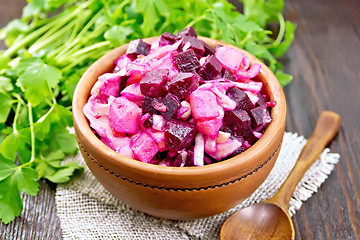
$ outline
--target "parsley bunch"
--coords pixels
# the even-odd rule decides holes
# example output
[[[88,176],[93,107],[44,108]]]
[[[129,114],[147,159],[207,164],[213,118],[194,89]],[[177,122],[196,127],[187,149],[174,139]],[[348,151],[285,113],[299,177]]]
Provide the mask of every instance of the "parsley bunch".
[[[224,0],[105,0],[28,0],[28,4],[24,7],[22,17],[14,20],[0,30],[0,37],[8,48],[0,53],[0,210],[0,217],[4,223],[8,223],[20,214],[22,207],[21,192],[35,196],[39,189],[38,179],[46,179],[55,183],[67,182],[75,172],[83,169],[76,162],[61,163],[64,157],[77,152],[75,137],[68,129],[72,126],[71,103],[76,84],[88,66],[105,53],[114,48],[135,39],[161,35],[164,31],[175,32],[192,25],[200,35],[221,40],[245,49],[264,61],[276,75],[283,86],[291,80],[291,76],[284,73],[278,59],[286,52],[294,37],[295,25],[284,20],[283,11],[284,4],[282,0],[243,0],[243,13],[237,11],[233,5]],[[276,26],[276,34],[269,30],[269,26]]]

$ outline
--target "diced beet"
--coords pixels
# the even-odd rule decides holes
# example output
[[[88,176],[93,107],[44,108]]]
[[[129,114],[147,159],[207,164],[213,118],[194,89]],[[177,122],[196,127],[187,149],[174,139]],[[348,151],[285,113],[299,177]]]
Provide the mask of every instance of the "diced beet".
[[[244,146],[247,150],[252,145],[258,140],[258,138],[254,136],[253,132],[250,133],[250,134],[244,137],[245,141],[244,142]]]
[[[157,144],[155,142],[147,133],[143,132],[140,136],[135,139],[130,145],[130,149],[131,148],[133,152],[139,160],[146,163],[150,162],[153,157],[155,156],[159,149]]]
[[[178,33],[176,34],[176,38],[179,39],[184,36],[191,36],[196,38],[197,36],[197,34],[195,30],[191,25],[190,27],[188,27],[182,30]]]
[[[167,122],[165,129],[165,148],[169,150],[176,151],[178,151],[188,147],[192,144],[196,134],[196,126],[192,124],[179,120],[172,119]]]
[[[151,115],[148,113],[145,113],[150,115],[150,116],[143,121],[143,126],[147,128],[152,128],[153,124],[153,115]],[[143,117],[145,116],[147,115],[143,115]]]
[[[145,95],[141,106],[142,108],[142,110],[143,114],[148,113],[152,115],[153,114],[159,114],[161,113],[152,106],[153,101],[159,101],[161,100],[157,100],[157,99],[146,96]]]
[[[236,102],[237,107],[235,108],[240,109],[247,111],[247,112],[254,108],[254,106],[251,101],[247,94],[242,90],[236,87],[232,87],[234,88],[230,88],[227,92],[227,96],[228,96]]]
[[[175,54],[173,55],[174,61],[179,71],[184,72],[191,72],[199,68],[201,66],[200,65],[199,61],[194,52],[194,50],[190,49],[189,50]]]
[[[271,117],[266,107],[260,106],[250,110],[250,116],[252,117],[253,121],[253,128],[255,132],[259,132],[263,130],[269,125],[271,121]]]
[[[194,166],[194,152],[191,150],[187,150],[187,154],[188,152],[187,157],[185,162],[185,166],[188,167]]]
[[[141,39],[137,39],[137,40],[130,41],[129,45],[127,49],[126,54],[133,56],[142,55],[148,55],[149,50],[151,45],[145,42]]]
[[[236,81],[236,77],[234,73],[232,72],[231,71],[231,70],[225,67],[224,67],[222,71],[222,77],[225,79],[227,79],[231,81]]]
[[[163,46],[173,44],[176,40],[176,36],[173,34],[168,32],[164,32],[160,37],[159,42],[159,46]]]
[[[141,92],[143,95],[155,98],[165,95],[165,92],[163,88],[167,81],[169,71],[165,69],[161,69],[163,70],[153,70],[145,73],[142,77],[140,83],[140,88]]]
[[[141,115],[141,111],[140,107],[136,104],[130,101],[124,97],[119,97],[114,99],[114,101],[110,104],[109,115],[109,124],[111,128],[120,133],[137,133],[139,130],[139,126]]]
[[[215,54],[216,50],[215,49],[211,47],[207,44],[204,42],[204,46],[205,50],[204,56],[211,55]]]
[[[247,112],[244,110],[240,109],[236,109],[234,110],[225,112],[224,121],[224,125],[228,128],[237,136],[245,136],[251,133],[252,133],[251,124],[251,119]]]
[[[188,96],[199,87],[199,80],[198,76],[193,74],[194,73],[181,73],[174,75],[167,84],[167,88],[169,92],[175,95],[180,99],[184,98]]]
[[[164,99],[162,101],[167,108],[168,109],[160,114],[167,120],[173,119],[176,118],[177,112],[179,109],[181,105],[180,100],[179,102],[178,97],[170,93],[168,93]]]
[[[201,57],[203,56],[205,52],[204,43],[202,40],[198,39],[195,37],[187,36],[183,36],[183,42],[181,46],[182,48],[185,44],[189,43],[190,44],[189,48],[193,49],[195,54]]]
[[[204,165],[208,165],[213,163],[212,161],[212,157],[211,159],[208,154],[204,154]]]
[[[266,103],[267,101],[263,94],[262,94],[259,92],[256,96],[258,97],[258,101],[256,102],[255,107],[262,106],[267,107]]]
[[[179,167],[183,164],[183,160],[181,154],[177,154],[174,158],[172,158],[171,162],[171,166],[175,167]]]
[[[211,55],[206,61],[203,66],[202,65],[199,71],[199,75],[205,80],[211,80],[215,78],[215,77],[219,75],[222,69],[222,65],[220,61],[214,56],[216,55]]]
[[[163,38],[174,43],[176,40],[176,36],[173,34],[168,32],[164,32],[161,36]]]
[[[218,108],[217,100],[215,95],[213,92],[206,90],[197,90],[193,92],[192,92],[190,96],[190,102],[192,114],[195,119],[204,119],[215,118],[219,116],[220,114]]]
[[[125,90],[126,84],[127,86],[127,81],[129,77],[127,76],[122,76],[120,77],[119,92],[121,92],[124,88]]]

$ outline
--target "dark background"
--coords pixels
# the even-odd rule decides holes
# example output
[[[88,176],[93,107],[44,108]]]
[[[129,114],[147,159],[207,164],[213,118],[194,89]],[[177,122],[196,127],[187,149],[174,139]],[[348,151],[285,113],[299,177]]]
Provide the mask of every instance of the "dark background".
[[[288,106],[286,131],[296,132],[306,137],[310,136],[318,115],[323,110],[331,110],[340,114],[342,118],[342,127],[338,135],[330,146],[331,152],[338,152],[341,156],[340,161],[328,178],[311,198],[307,200],[293,218],[297,239],[357,239],[360,233],[360,104],[360,0],[285,0],[285,15],[286,19],[296,23],[298,27],[293,45],[283,60],[285,71],[293,75],[294,79],[289,85],[284,88]],[[45,182],[41,181],[39,194],[35,197],[27,196],[23,198],[24,209],[19,217],[7,226],[0,222],[0,239],[61,239],[62,235],[55,207],[55,193],[56,187]],[[25,4],[25,0],[0,0],[0,27],[4,26],[13,18],[21,16],[21,10]],[[0,49],[4,49],[4,44],[0,43]]]

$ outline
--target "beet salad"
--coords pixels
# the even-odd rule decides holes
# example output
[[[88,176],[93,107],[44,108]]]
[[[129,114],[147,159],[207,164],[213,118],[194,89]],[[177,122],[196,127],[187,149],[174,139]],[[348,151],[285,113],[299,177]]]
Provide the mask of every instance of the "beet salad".
[[[126,53],[115,62],[113,71],[100,76],[91,91],[91,95],[83,109],[93,131],[103,143],[115,151],[127,157],[147,163],[176,167],[201,166],[225,160],[245,151],[259,139],[271,121],[270,110],[277,103],[268,101],[266,96],[261,92],[262,82],[255,80],[262,66],[258,64],[250,65],[249,60],[243,52],[228,47],[218,46],[214,49],[198,38],[194,29],[189,27],[174,35],[165,31],[158,40],[148,43],[140,39],[130,42]]]

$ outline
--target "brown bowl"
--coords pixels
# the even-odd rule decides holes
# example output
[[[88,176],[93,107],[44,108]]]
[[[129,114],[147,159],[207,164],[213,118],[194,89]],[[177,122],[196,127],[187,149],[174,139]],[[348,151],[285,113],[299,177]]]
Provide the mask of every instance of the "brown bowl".
[[[172,219],[190,219],[206,217],[224,212],[240,203],[252,194],[265,180],[273,167],[280,150],[285,127],[286,111],[286,105],[284,93],[276,78],[266,65],[249,53],[226,43],[202,37],[198,37],[213,47],[219,44],[240,50],[248,56],[251,64],[258,63],[263,65],[257,79],[263,82],[263,92],[267,94],[271,101],[276,101],[276,106],[272,108],[271,114],[273,121],[267,128],[262,136],[251,148],[237,156],[221,162],[199,167],[167,167],[149,164],[125,157],[117,153],[102,143],[92,131],[82,110],[90,95],[90,91],[99,75],[111,71],[114,66],[114,61],[126,52],[127,44],[114,49],[95,62],[85,73],[80,80],[76,88],[73,100],[73,117],[76,136],[82,154],[89,168],[100,183],[116,197],[130,206],[138,210],[155,216]],[[149,38],[144,40],[149,42],[157,38]]]

